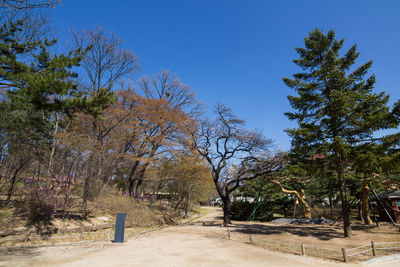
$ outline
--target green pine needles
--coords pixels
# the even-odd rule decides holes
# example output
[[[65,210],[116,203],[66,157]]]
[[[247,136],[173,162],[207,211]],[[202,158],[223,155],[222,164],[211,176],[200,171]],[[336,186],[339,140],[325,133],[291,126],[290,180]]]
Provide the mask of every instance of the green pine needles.
[[[72,114],[77,111],[82,111],[95,113],[114,102],[113,93],[106,90],[94,96],[87,98],[87,92],[79,90],[75,79],[77,75],[73,70],[74,67],[78,67],[85,54],[90,47],[84,51],[79,49],[71,51],[66,54],[56,55],[51,55],[50,50],[51,46],[55,44],[56,40],[30,41],[21,42],[16,40],[17,33],[22,30],[23,24],[21,20],[15,23],[10,22],[0,27],[0,87],[3,91],[3,95],[7,98],[10,105],[16,110],[53,111],[58,111]]]
[[[344,175],[344,171],[349,165],[350,154],[359,144],[371,140],[375,131],[392,127],[390,110],[387,104],[389,96],[384,93],[374,93],[375,75],[365,77],[372,64],[371,60],[354,69],[355,62],[359,55],[354,44],[343,56],[339,54],[345,40],[337,40],[332,29],[326,35],[320,29],[314,29],[304,40],[305,48],[295,48],[300,58],[293,61],[302,69],[302,72],[294,74],[292,78],[282,78],[286,85],[297,92],[296,96],[289,95],[288,99],[294,111],[285,113],[288,118],[298,123],[298,128],[286,130],[291,138],[292,152],[299,158],[304,160],[311,159],[313,155],[318,154],[322,155],[335,167],[341,196],[345,238],[351,236],[351,230]]]

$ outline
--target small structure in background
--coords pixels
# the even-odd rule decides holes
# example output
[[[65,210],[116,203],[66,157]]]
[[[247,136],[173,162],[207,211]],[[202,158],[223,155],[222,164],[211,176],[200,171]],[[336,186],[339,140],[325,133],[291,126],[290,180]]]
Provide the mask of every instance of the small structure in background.
[[[116,218],[115,231],[114,240],[111,242],[116,243],[120,243],[124,242],[125,221],[126,217],[126,213],[118,213]]]
[[[386,209],[389,213],[390,215],[393,219],[395,223],[400,223],[400,190],[390,193],[382,193],[378,194],[379,197],[382,201]],[[379,215],[382,221],[390,221],[390,219],[387,215],[383,208],[378,205],[379,213]]]
[[[211,205],[214,206],[222,206],[222,199],[218,196],[216,197],[211,201]]]

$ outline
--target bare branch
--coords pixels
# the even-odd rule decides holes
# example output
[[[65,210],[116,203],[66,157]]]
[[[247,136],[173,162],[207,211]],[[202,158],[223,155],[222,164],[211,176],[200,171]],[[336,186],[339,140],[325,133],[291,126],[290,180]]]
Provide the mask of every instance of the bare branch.
[[[122,40],[118,38],[113,34],[107,33],[107,31],[100,27],[93,30],[88,30],[72,31],[72,33],[76,46],[81,49],[85,49],[90,48],[83,60],[83,66],[90,83],[89,87],[92,93],[95,94],[102,88],[110,88],[121,79],[131,77],[139,68],[137,59],[134,53],[129,50],[121,48]]]

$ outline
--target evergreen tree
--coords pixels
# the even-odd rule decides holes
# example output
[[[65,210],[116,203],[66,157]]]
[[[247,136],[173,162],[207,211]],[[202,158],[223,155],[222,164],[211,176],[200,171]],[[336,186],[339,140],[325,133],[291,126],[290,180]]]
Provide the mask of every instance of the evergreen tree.
[[[102,108],[110,104],[112,100],[112,93],[105,91],[89,99],[86,96],[85,92],[79,90],[74,79],[78,75],[72,71],[72,68],[79,66],[83,56],[86,51],[79,50],[71,51],[66,55],[51,55],[49,51],[50,47],[55,44],[56,40],[30,41],[18,42],[14,38],[21,29],[23,23],[20,21],[16,23],[5,23],[0,29],[0,85],[5,93],[5,97],[15,110],[25,110],[60,111],[71,114],[79,110],[94,112],[98,112],[98,107]]]
[[[292,140],[292,151],[304,160],[311,158],[317,154],[323,155],[335,167],[341,199],[344,224],[344,237],[351,237],[351,229],[344,173],[349,164],[350,154],[355,145],[372,138],[374,131],[388,127],[389,108],[387,104],[389,97],[384,93],[374,93],[375,75],[364,78],[372,64],[372,60],[354,69],[352,67],[359,55],[354,44],[342,57],[339,52],[343,45],[344,41],[335,39],[335,34],[332,29],[325,35],[321,30],[315,29],[304,39],[305,48],[295,48],[300,58],[293,61],[304,71],[293,75],[293,78],[282,78],[287,86],[296,90],[297,96],[288,95],[288,99],[294,111],[284,114],[291,120],[297,121],[299,127],[287,130]]]
[[[20,171],[26,166],[32,158],[27,156],[28,154],[43,149],[49,151],[54,145],[53,139],[59,129],[59,117],[66,118],[79,111],[97,115],[114,100],[113,93],[105,89],[100,91],[96,96],[88,97],[88,93],[78,89],[75,79],[77,75],[72,69],[78,67],[86,51],[79,50],[71,51],[66,54],[56,55],[50,53],[51,47],[57,41],[39,40],[21,40],[17,37],[23,29],[23,21],[14,22],[10,21],[0,26],[0,149],[1,147],[0,164],[8,162],[9,169]],[[8,182],[8,199],[10,199],[16,180],[17,172],[13,172],[12,177],[7,177]],[[57,123],[53,123],[54,119],[54,113],[58,113],[57,118]]]

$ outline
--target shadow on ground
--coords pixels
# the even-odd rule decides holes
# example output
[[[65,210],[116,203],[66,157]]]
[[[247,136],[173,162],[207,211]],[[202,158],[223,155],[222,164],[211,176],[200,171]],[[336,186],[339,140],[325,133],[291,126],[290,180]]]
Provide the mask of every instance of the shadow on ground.
[[[339,227],[335,226],[325,227],[318,226],[290,225],[273,225],[269,224],[267,225],[256,223],[250,224],[242,223],[235,223],[230,228],[232,233],[236,232],[244,234],[249,234],[272,235],[276,235],[288,233],[301,237],[305,237],[310,236],[317,238],[324,241],[343,237]]]

